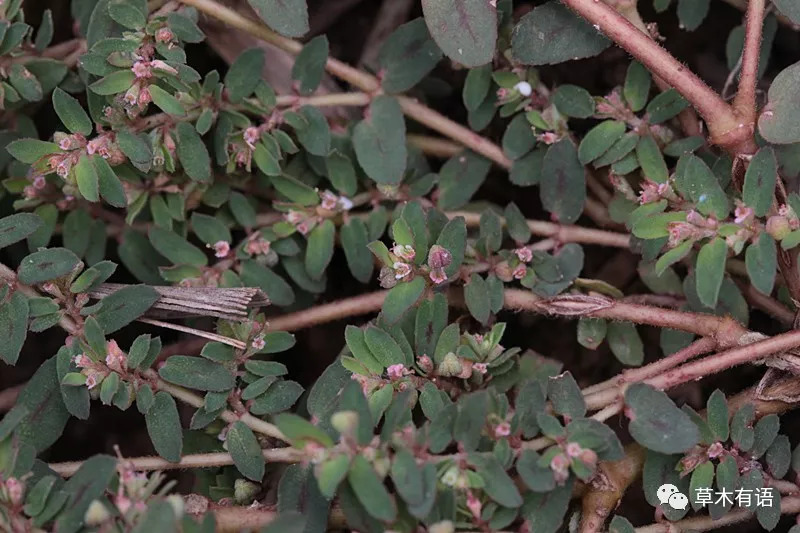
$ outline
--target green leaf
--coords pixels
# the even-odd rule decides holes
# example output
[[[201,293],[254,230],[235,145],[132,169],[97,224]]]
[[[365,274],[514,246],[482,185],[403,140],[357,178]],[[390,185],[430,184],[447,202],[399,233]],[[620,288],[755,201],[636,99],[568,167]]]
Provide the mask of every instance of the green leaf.
[[[418,276],[409,282],[403,282],[399,283],[388,292],[384,301],[381,312],[384,319],[390,324],[396,324],[405,314],[420,298],[425,290],[426,284],[424,278]]]
[[[491,167],[490,161],[472,152],[468,151],[451,157],[442,167],[439,172],[439,197],[436,205],[443,210],[451,210],[459,208],[468,202],[484,182]]]
[[[547,384],[547,394],[552,404],[554,412],[563,415],[568,416],[573,419],[583,417],[586,413],[586,405],[580,390],[580,388],[570,372],[565,373],[549,378]]]
[[[48,155],[61,152],[57,144],[36,139],[20,139],[14,141],[7,145],[6,149],[14,158],[23,163],[28,164],[33,164]]]
[[[742,192],[742,197],[745,204],[753,209],[757,217],[765,216],[772,204],[777,176],[777,162],[774,151],[771,147],[767,146],[760,149],[752,158],[745,174]]]
[[[407,158],[405,121],[401,107],[395,98],[388,96],[379,96],[373,100],[368,109],[365,118],[355,126],[353,133],[353,145],[359,163],[369,177],[379,184],[397,184],[401,182],[406,169]]]
[[[715,470],[714,465],[711,461],[706,461],[697,466],[692,472],[690,481],[689,494],[695,495],[698,494],[698,489],[707,489],[711,487],[714,479]],[[706,506],[705,505],[697,502],[697,498],[690,498],[692,507],[696,512]]]
[[[669,89],[660,93],[651,100],[646,109],[650,124],[658,124],[666,121],[676,116],[690,104],[674,89]]]
[[[738,409],[731,419],[730,428],[730,437],[732,442],[741,450],[746,452],[752,448],[754,441],[754,433],[752,423],[755,417],[755,408],[751,403],[747,403]]]
[[[364,331],[356,326],[348,325],[345,330],[345,338],[347,346],[353,356],[370,372],[377,374],[382,374],[384,367],[370,350],[366,343],[364,336]]]
[[[156,226],[152,226],[148,232],[149,241],[158,252],[175,264],[183,264],[199,266],[205,266],[208,260],[206,255],[203,251],[172,231]]]
[[[157,453],[166,460],[174,463],[179,462],[181,458],[183,441],[180,419],[175,401],[169,394],[160,390],[155,396],[153,404],[145,415],[145,419],[148,433]]]
[[[508,474],[503,466],[493,454],[489,453],[481,454],[473,453],[468,456],[468,462],[474,466],[478,474],[482,478],[484,483],[483,490],[492,500],[505,507],[511,508],[515,508],[519,507],[523,504],[523,500],[513,480]]]
[[[325,447],[331,447],[334,443],[330,436],[324,431],[304,418],[294,414],[284,413],[275,417],[275,423],[284,435],[288,438],[292,445],[300,449],[304,448],[308,441],[313,441]]]
[[[133,285],[124,287],[103,298],[100,310],[96,313],[95,317],[105,333],[109,334],[129,324],[144,314],[160,297],[159,293],[152,287],[145,285]]]
[[[113,95],[127,91],[133,84],[136,78],[134,74],[131,70],[127,69],[114,72],[89,85],[89,89],[95,94],[103,96]]]
[[[97,172],[88,155],[82,154],[74,168],[75,178],[81,195],[87,200],[91,202],[97,202],[99,199],[99,180]]]
[[[729,412],[727,402],[724,393],[717,388],[711,395],[707,402],[707,418],[708,424],[717,441],[724,442],[728,440],[729,434]]]
[[[31,213],[17,213],[0,219],[0,248],[4,248],[22,240],[33,234],[36,230],[42,226],[43,222],[41,218],[35,214]]]
[[[491,3],[480,0],[422,0],[422,6],[426,24],[433,38],[444,53],[454,61],[468,67],[476,67],[490,62],[494,56],[497,37],[497,16],[496,9]]]
[[[357,280],[363,283],[368,283],[372,275],[374,265],[373,260],[368,248],[368,233],[366,225],[360,218],[352,217],[340,228],[340,237],[341,243],[350,271]]]
[[[774,286],[777,264],[777,247],[773,238],[764,231],[759,236],[757,240],[748,247],[745,254],[745,262],[748,275],[751,282],[754,288],[763,294],[770,295]]]
[[[800,5],[792,0],[773,0],[774,4],[781,13],[790,19],[796,24],[800,24]]]
[[[230,426],[225,441],[227,449],[231,456],[237,469],[246,477],[259,483],[265,474],[265,460],[260,446],[256,437],[250,428],[240,421],[236,421]]]
[[[97,173],[98,179],[99,195],[112,206],[121,208],[127,206],[127,197],[122,183],[106,160],[98,155],[92,157],[92,162]]]
[[[724,239],[717,237],[703,246],[698,253],[696,267],[696,287],[697,295],[702,304],[713,309],[716,308],[717,302],[725,272],[725,266],[727,255],[727,247]]]
[[[40,250],[29,255],[23,259],[18,269],[18,277],[19,281],[27,285],[37,284],[64,276],[70,273],[80,263],[80,259],[71,251],[65,248],[52,248]]]
[[[267,392],[256,398],[250,406],[250,412],[255,415],[269,415],[278,413],[290,409],[303,393],[303,387],[293,381],[285,380],[279,381],[270,386]]]
[[[327,119],[318,108],[310,106],[302,106],[299,111],[304,121],[304,127],[296,131],[298,141],[312,154],[322,157],[326,157],[330,151],[331,139],[331,134],[329,125]]]
[[[157,85],[151,84],[149,88],[153,103],[164,112],[170,115],[177,116],[186,116],[186,111],[180,101],[172,95]]]
[[[0,347],[0,358],[6,363],[10,365],[15,365],[17,361],[26,338],[29,314],[28,298],[20,292],[15,291],[9,298],[0,304],[0,332],[3,336],[4,341]]]
[[[485,280],[480,275],[475,273],[471,277],[469,282],[464,288],[464,296],[467,307],[473,317],[484,325],[488,323],[491,313],[489,295],[489,289]]]
[[[231,65],[223,80],[228,93],[228,99],[233,103],[238,103],[252,94],[261,79],[261,74],[264,64],[264,50],[258,47],[253,47],[242,52]],[[252,6],[254,1],[249,1]],[[259,9],[253,6],[257,11]]]
[[[393,522],[397,515],[397,510],[393,500],[372,466],[363,455],[359,454],[354,457],[348,476],[349,484],[359,502],[363,505],[365,510],[373,517],[384,522]]]
[[[350,468],[350,459],[347,455],[343,454],[331,458],[320,464],[317,471],[315,472],[317,479],[320,491],[326,498],[331,499],[336,495],[337,488],[347,475]]]
[[[565,84],[558,87],[555,91],[552,98],[554,103],[559,111],[569,117],[580,118],[589,118],[594,114],[595,108],[595,103],[593,98],[590,93],[583,88],[575,85]]]
[[[287,37],[301,37],[309,31],[309,20],[306,0],[248,0],[249,4],[256,12],[259,16],[270,28]]]
[[[134,2],[118,1],[109,2],[108,8],[109,14],[112,19],[119,24],[129,29],[138,30],[143,29],[147,21],[145,14],[138,8]]]
[[[200,357],[195,357],[176,355],[168,358],[164,364],[159,370],[159,376],[169,382],[186,387],[198,390],[220,392],[229,390],[235,386],[235,379],[231,372],[222,365],[210,360]]]
[[[703,160],[693,154],[686,154],[679,159],[676,169],[674,182],[677,190],[696,204],[698,211],[707,216],[712,214],[719,220],[725,219],[730,211],[730,203],[728,197],[722,188],[716,176]]]
[[[272,304],[279,306],[286,306],[290,305],[294,302],[295,296],[291,286],[280,276],[270,269],[252,260],[243,261],[240,273],[241,279],[245,286],[256,287],[260,287],[268,297]]]
[[[774,441],[778,434],[780,427],[780,418],[775,414],[769,414],[760,419],[753,428],[754,432],[754,443],[752,447],[749,451],[749,455],[756,459],[762,456]]]
[[[453,423],[453,437],[465,451],[473,451],[477,449],[481,438],[489,408],[487,390],[481,390],[466,395],[459,398],[458,407],[458,412]],[[440,414],[444,412],[443,409]]]
[[[693,31],[699,27],[708,13],[710,5],[710,0],[678,0],[677,14],[682,27],[688,31]]]
[[[527,65],[543,65],[590,57],[598,54],[610,46],[610,41],[602,34],[559,2],[554,0],[537,7],[521,18],[512,33],[512,54],[515,60]]]
[[[636,383],[629,386],[625,393],[625,405],[630,411],[630,419],[629,430],[633,438],[641,445],[651,450],[665,454],[680,453],[684,452],[696,444],[700,440],[699,430],[686,413],[677,408],[670,398],[663,392],[656,390],[652,386],[640,383]]]
[[[308,236],[308,240],[305,257],[305,267],[308,274],[313,280],[320,280],[333,256],[335,236],[335,227],[333,223],[329,218],[323,222],[315,226]]]
[[[608,330],[608,324],[605,320],[595,318],[581,317],[578,322],[577,333],[577,339],[579,343],[586,348],[594,350],[598,348],[605,338]]]
[[[95,455],[84,462],[73,476],[63,484],[61,491],[70,496],[64,508],[60,510],[53,529],[65,533],[76,533],[84,529],[84,524],[86,512],[92,502],[98,499],[102,498],[117,473],[117,459],[107,455]]]
[[[476,111],[487,98],[492,82],[492,72],[491,65],[481,66],[469,70],[466,77],[462,93],[462,97],[464,105],[468,111]]]
[[[441,231],[437,239],[436,243],[450,252],[452,257],[452,263],[444,269],[448,277],[453,276],[460,268],[464,260],[466,244],[466,224],[463,217],[459,216],[450,220]]]
[[[37,102],[43,98],[43,90],[42,85],[35,75],[30,71],[21,63],[15,63],[10,68],[8,72],[8,80],[13,87],[24,99],[30,102]]]
[[[580,162],[585,165],[595,160],[608,151],[625,133],[626,127],[623,122],[614,120],[606,120],[593,128],[585,135],[578,148],[578,157]]]
[[[644,359],[644,345],[634,325],[629,322],[615,322],[609,323],[607,337],[611,351],[620,362],[626,365],[633,366],[637,366],[641,365]]]
[[[325,70],[325,66],[328,58],[329,50],[328,38],[324,35],[320,35],[307,42],[295,59],[292,71],[292,79],[296,80],[297,90],[301,95],[310,95],[317,89],[322,80]]]
[[[559,223],[569,224],[577,220],[583,210],[586,197],[586,189],[584,169],[578,158],[578,152],[573,142],[569,139],[565,138],[549,147],[543,162],[542,173],[542,179],[540,185],[540,198],[545,209],[550,212]]]
[[[147,141],[141,136],[127,130],[122,130],[116,133],[117,141],[122,152],[129,157],[132,163],[139,168],[147,169],[152,162],[153,156],[151,147]]]
[[[625,81],[623,89],[623,94],[625,99],[632,111],[637,112],[642,110],[645,106],[648,100],[652,79],[647,68],[637,61],[632,61],[628,67]]]
[[[533,131],[533,127],[527,119],[524,113],[519,113],[512,119],[504,133],[502,140],[502,145],[505,155],[512,160],[519,159],[530,151],[535,145],[537,141]]]
[[[412,88],[418,83],[435,67],[442,57],[442,52],[431,37],[423,19],[418,18],[400,26],[388,36],[381,46],[378,58],[378,62],[382,70],[381,85],[384,91],[388,93],[399,93],[407,91]]]
[[[623,458],[625,454],[621,443],[615,432],[608,425],[590,418],[579,418],[570,422],[567,427],[567,440],[570,442],[575,442],[586,448],[592,449],[597,453],[600,460],[607,461],[615,461]]]
[[[87,136],[91,134],[93,128],[91,120],[77,100],[59,88],[56,88],[53,93],[52,98],[53,107],[60,120],[69,131],[73,133],[78,133]]]
[[[686,213],[682,211],[671,211],[671,212],[652,214],[649,216],[637,218],[632,225],[632,231],[633,235],[641,239],[655,239],[669,236],[669,224],[672,222],[682,222],[686,220]]]
[[[193,180],[201,182],[209,182],[212,180],[211,173],[211,163],[209,154],[203,141],[195,129],[191,124],[184,122],[179,122],[176,127],[177,137],[177,155],[187,175]]]
[[[182,41],[188,43],[198,43],[203,41],[205,37],[203,33],[197,25],[194,20],[179,12],[171,12],[167,14],[167,19],[170,28],[177,37]]]
[[[336,190],[346,196],[350,196],[355,195],[358,183],[355,169],[351,160],[348,156],[339,151],[334,148],[328,156],[326,160],[326,168],[328,177]]]
[[[398,344],[388,333],[381,329],[374,326],[369,326],[364,332],[364,340],[370,351],[378,361],[382,364],[384,368],[397,364],[402,364],[409,366],[412,362],[407,360],[405,354]]]
[[[218,218],[216,217],[194,212],[191,218],[192,229],[201,240],[208,245],[213,245],[218,242],[222,241],[231,243],[232,239],[230,231],[226,225]]]
[[[636,152],[637,158],[646,177],[650,180],[657,183],[665,183],[669,176],[669,172],[666,163],[660,150],[653,136],[649,134],[640,138],[636,148]]]

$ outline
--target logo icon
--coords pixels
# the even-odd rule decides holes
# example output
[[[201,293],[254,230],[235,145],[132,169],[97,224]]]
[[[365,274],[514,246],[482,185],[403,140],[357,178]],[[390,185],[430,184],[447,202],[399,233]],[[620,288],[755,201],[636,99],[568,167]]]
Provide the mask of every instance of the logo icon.
[[[687,508],[689,501],[686,495],[682,494],[676,486],[672,484],[664,484],[659,487],[657,491],[657,498],[662,505],[668,505],[674,509],[684,510]]]

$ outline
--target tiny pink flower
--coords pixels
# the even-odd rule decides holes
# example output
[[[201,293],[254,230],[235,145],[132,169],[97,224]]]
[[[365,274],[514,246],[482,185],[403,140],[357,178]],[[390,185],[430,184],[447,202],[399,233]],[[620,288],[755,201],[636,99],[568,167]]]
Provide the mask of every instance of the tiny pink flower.
[[[545,133],[538,135],[537,138],[542,143],[549,145],[553,144],[558,141],[559,138],[558,135],[552,132],[545,132]]]
[[[395,279],[400,279],[404,278],[410,274],[412,270],[410,265],[406,263],[400,262],[394,262],[393,267],[395,274]]]
[[[88,389],[91,389],[97,386],[97,380],[96,375],[93,373],[88,375],[85,384]]]
[[[560,485],[564,483],[569,478],[569,467],[570,461],[564,454],[560,453],[551,459],[550,467],[553,472],[556,483]]]
[[[395,380],[401,378],[408,373],[406,367],[402,364],[396,364],[388,367],[387,370],[387,374],[391,380]]]
[[[750,207],[743,205],[737,205],[734,212],[735,217],[734,222],[737,224],[742,224],[750,220],[754,217],[754,210]]]
[[[32,186],[25,186],[23,189],[23,195],[27,198],[29,199],[34,198],[37,196],[37,190]]]
[[[658,201],[661,199],[660,187],[657,183],[647,180],[642,184],[642,189],[639,196],[639,200],[640,204],[646,204]]]
[[[106,346],[106,350],[107,352],[105,361],[107,366],[111,369],[120,372],[125,370],[127,366],[127,359],[124,353],[120,348],[114,339],[107,341]]]
[[[715,442],[708,447],[707,454],[709,458],[713,459],[719,457],[724,451],[724,446],[719,442]]]
[[[92,360],[84,354],[82,353],[74,356],[73,360],[77,367],[82,368],[89,368],[92,364]]]
[[[510,90],[505,88],[499,88],[496,93],[499,100],[502,100],[508,97],[510,93]]]
[[[513,250],[518,259],[524,263],[529,263],[532,259],[532,251],[527,247],[523,247]]]
[[[566,447],[566,452],[569,457],[574,458],[580,456],[583,449],[578,443],[574,442],[569,442]]]
[[[452,255],[450,251],[439,245],[433,245],[430,249],[428,259],[428,265],[433,269],[438,269],[445,268],[452,263]]]
[[[594,450],[588,449],[583,449],[579,457],[580,461],[590,468],[594,468],[597,462],[598,458],[597,454]]]
[[[431,270],[429,275],[430,279],[437,285],[442,283],[447,280],[447,276],[443,268],[435,268]]]
[[[291,224],[296,225],[300,223],[304,219],[304,215],[300,212],[295,210],[291,210],[285,215],[285,219]]]
[[[312,228],[312,223],[307,220],[306,220],[296,226],[297,231],[303,235],[307,235],[309,233]]]
[[[405,261],[413,261],[415,257],[415,251],[413,247],[409,245],[401,245],[395,244],[391,250],[393,254]]]
[[[59,148],[62,150],[66,151],[71,149],[73,144],[72,141],[71,137],[67,136],[59,141]]]
[[[42,176],[36,176],[33,181],[33,186],[35,189],[40,190],[44,189],[46,185],[46,179]]]
[[[23,500],[24,488],[24,484],[14,477],[11,477],[5,481],[5,486],[8,493],[9,499],[12,505],[16,506],[21,504]]]
[[[488,370],[487,365],[486,363],[474,363],[472,366],[472,370],[482,375],[486,374]]]
[[[155,37],[156,41],[162,43],[168,43],[172,41],[174,37],[174,35],[170,29],[166,27],[163,27],[156,31]]]
[[[428,355],[423,355],[417,358],[417,364],[423,372],[428,373],[432,371],[434,367],[432,360]]]
[[[215,257],[220,258],[224,258],[229,254],[230,250],[230,244],[226,241],[217,241],[213,246],[215,253]]]
[[[152,96],[148,87],[144,87],[139,91],[138,101],[138,105],[143,107],[147,105],[152,102]]]
[[[258,142],[260,135],[259,129],[255,127],[251,126],[244,130],[243,135],[244,141],[251,149],[255,149],[255,144]]]
[[[518,280],[524,278],[526,274],[527,270],[525,264],[518,264],[513,271],[513,277]]]
[[[262,334],[258,334],[252,341],[251,345],[254,349],[259,351],[263,349],[264,348],[266,343],[265,344],[264,335]]]
[[[474,492],[467,490],[466,503],[467,507],[475,519],[480,519],[482,509],[482,505],[480,501],[473,493]]]
[[[69,162],[65,160],[56,167],[56,172],[60,177],[65,178],[68,176],[71,168],[71,166]]]
[[[336,209],[338,205],[338,197],[331,192],[326,190],[320,194],[321,200],[321,207],[326,210],[332,211]]]
[[[151,65],[147,62],[143,61],[136,61],[131,68],[136,78],[150,78],[152,75],[151,69]]]
[[[114,497],[114,502],[116,506],[120,513],[120,514],[125,515],[130,509],[132,505],[132,501],[127,497],[123,495],[119,494]]]
[[[506,421],[504,421],[495,426],[494,430],[494,434],[495,438],[500,438],[509,436],[511,432],[511,428],[509,423]]]

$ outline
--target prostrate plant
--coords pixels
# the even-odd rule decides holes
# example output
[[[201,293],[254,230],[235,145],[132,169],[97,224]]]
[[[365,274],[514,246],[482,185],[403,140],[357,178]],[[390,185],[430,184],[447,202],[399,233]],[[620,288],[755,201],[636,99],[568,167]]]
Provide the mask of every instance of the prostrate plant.
[[[631,1],[551,0],[517,18],[510,0],[422,0],[422,16],[398,27],[381,45],[376,76],[331,59],[326,36],[295,42],[310,30],[305,0],[248,0],[266,26],[212,0],[153,2],[118,0],[72,1],[79,38],[50,46],[55,24],[49,10],[33,33],[16,0],[0,5],[0,94],[7,147],[0,243],[16,270],[0,265],[1,359],[15,366],[29,332],[66,331],[63,346],[43,361],[0,420],[0,529],[14,531],[199,531],[257,529],[268,531],[533,531],[600,531],[638,473],[657,522],[639,531],[706,530],[756,517],[763,529],[776,529],[782,513],[800,513],[799,487],[785,477],[800,475],[800,452],[780,430],[779,414],[798,403],[797,330],[770,337],[748,329],[751,305],[791,323],[800,294],[800,195],[788,191],[800,149],[798,64],[776,75],[763,108],[756,108],[756,92],[779,24],[761,0],[748,1],[746,24],[732,31],[727,44],[730,84],[740,72],[737,95],[730,104],[655,42]],[[504,308],[577,319],[577,344],[596,351],[605,341],[620,364],[637,367],[584,389],[563,362],[505,342]],[[95,402],[141,413],[157,457],[95,456],[77,463],[45,463],[71,417],[86,420]],[[201,12],[296,55],[293,94],[279,94],[259,76],[267,60],[259,47],[243,51],[223,75],[189,66],[185,46],[202,44]],[[294,347],[293,330],[378,312],[366,325],[346,325],[339,355],[307,391],[275,356]],[[549,85],[544,66],[598,55],[614,41],[635,56],[619,86],[598,97],[577,85]],[[677,406],[664,391],[747,362],[770,366],[762,382],[729,400],[716,389],[703,413]],[[584,245],[599,245],[641,253],[638,275],[651,294],[629,296],[605,281],[584,277]],[[422,83],[445,57],[468,70],[461,89],[468,129],[403,93],[425,96]],[[494,164],[506,170],[514,186],[536,186],[550,221],[527,220],[528,205],[490,203],[479,194]],[[379,284],[382,290],[314,306],[342,274],[332,261],[340,247],[354,282]],[[701,26],[709,2],[680,0],[677,15],[687,31]],[[662,358],[648,364],[637,324],[660,327]],[[772,489],[770,507],[711,498],[711,491],[764,493]],[[193,494],[167,494],[176,486],[158,470],[193,468]],[[61,126],[40,134],[30,112],[37,102],[49,103]],[[134,335],[135,321],[193,336],[166,347],[154,333]],[[667,482],[690,496],[691,508],[675,509],[659,500],[657,490]],[[353,92],[316,94],[326,72],[352,85]],[[352,122],[329,117],[328,107],[363,107],[363,116]],[[624,448],[610,419],[619,414],[634,442]],[[800,24],[800,14],[790,1],[774,1],[782,16]],[[582,216],[629,233],[573,225]],[[621,514],[610,521],[611,532],[635,531]],[[499,146],[479,133],[503,124]],[[179,402],[195,409],[188,424],[182,424]],[[268,304],[290,311],[282,316],[255,308]],[[416,135],[421,125],[449,139]]]

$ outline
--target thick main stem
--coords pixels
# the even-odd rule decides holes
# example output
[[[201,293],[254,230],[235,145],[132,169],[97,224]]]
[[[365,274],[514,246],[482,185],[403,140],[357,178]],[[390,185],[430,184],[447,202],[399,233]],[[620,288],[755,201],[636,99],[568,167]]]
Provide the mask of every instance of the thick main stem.
[[[603,2],[594,0],[561,0],[569,7],[597,27],[607,36],[635,57],[650,70],[680,92],[698,111],[705,118],[713,137],[724,142],[732,131],[737,129],[739,122],[732,108],[712,89],[703,81],[647,35],[638,29],[625,18]]]
[[[761,47],[763,21],[765,9],[765,0],[749,0],[747,8],[744,43],[738,91],[733,104],[735,113],[744,121],[751,124],[755,122],[756,116],[756,88],[758,81],[759,60]]]

